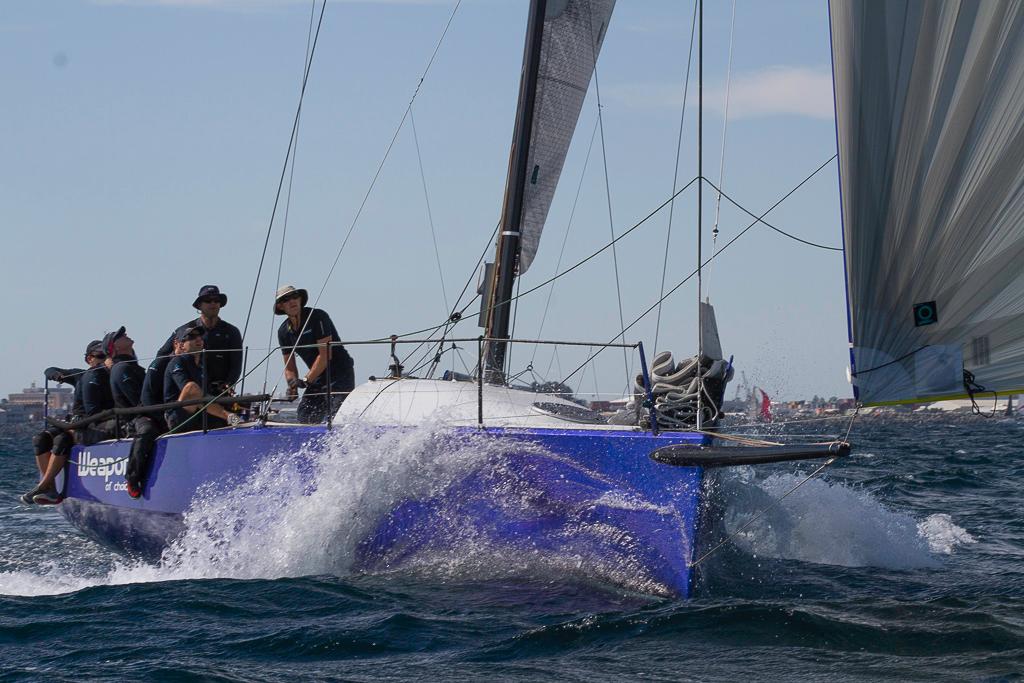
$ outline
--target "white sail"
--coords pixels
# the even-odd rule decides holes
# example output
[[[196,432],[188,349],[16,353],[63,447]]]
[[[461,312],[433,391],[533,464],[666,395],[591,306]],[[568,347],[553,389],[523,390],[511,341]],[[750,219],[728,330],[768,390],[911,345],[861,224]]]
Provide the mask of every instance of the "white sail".
[[[611,15],[616,0],[548,0],[545,15],[534,115],[529,146],[528,174],[525,186],[518,272],[521,276],[529,267],[537,250],[543,228]]]
[[[1020,393],[1024,385],[1024,5],[1009,1],[831,0],[830,11],[843,221],[855,394],[866,404],[952,398],[966,394],[964,370],[989,392]]]

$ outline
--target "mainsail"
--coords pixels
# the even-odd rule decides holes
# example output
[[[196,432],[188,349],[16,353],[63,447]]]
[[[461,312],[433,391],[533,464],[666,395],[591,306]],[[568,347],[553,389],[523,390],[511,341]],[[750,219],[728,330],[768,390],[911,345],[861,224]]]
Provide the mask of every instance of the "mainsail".
[[[854,393],[866,404],[955,398],[973,392],[1021,393],[1024,388],[1024,3],[1007,1],[830,0],[830,13]]]
[[[543,228],[611,15],[616,0],[548,0],[546,7],[534,113],[529,144],[528,172],[524,187],[518,275],[522,275],[529,267],[537,251]]]

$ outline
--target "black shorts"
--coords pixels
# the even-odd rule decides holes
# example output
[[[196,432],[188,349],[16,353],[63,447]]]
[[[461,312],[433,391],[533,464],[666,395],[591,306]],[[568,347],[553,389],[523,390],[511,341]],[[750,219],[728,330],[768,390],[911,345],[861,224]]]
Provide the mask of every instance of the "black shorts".
[[[300,423],[311,424],[323,423],[336,412],[353,388],[354,382],[347,378],[334,383],[329,398],[327,392],[323,386],[314,385],[307,388],[297,408],[297,418]]]
[[[117,437],[117,422],[113,419],[93,423],[75,431],[75,442],[80,445],[87,446]]]
[[[39,456],[52,451],[54,446],[54,441],[59,435],[63,433],[63,430],[55,426],[51,426],[36,435],[33,439],[33,443],[35,455]]]

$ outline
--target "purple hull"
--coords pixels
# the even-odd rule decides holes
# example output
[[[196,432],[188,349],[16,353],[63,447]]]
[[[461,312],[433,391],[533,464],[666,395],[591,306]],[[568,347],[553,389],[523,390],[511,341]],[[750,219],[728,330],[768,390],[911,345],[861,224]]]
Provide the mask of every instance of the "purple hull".
[[[699,433],[652,434],[627,430],[539,429],[487,429],[486,434],[505,443],[500,461],[471,468],[435,498],[400,501],[359,545],[356,568],[367,571],[389,570],[415,560],[483,545],[514,553],[538,553],[581,565],[612,581],[629,574],[629,583],[685,597],[689,595],[694,577],[689,565],[694,555],[700,517],[702,470],[661,465],[648,457],[657,446],[703,442]],[[257,462],[276,454],[297,452],[326,435],[325,427],[267,426],[189,434],[159,439],[151,474],[142,498],[133,501],[124,490],[123,461],[130,449],[130,441],[110,442],[74,449],[62,511],[71,522],[97,540],[134,555],[153,559],[182,531],[182,517],[199,491],[212,486],[227,490],[245,478]],[[477,437],[481,432],[472,428],[457,429]]]

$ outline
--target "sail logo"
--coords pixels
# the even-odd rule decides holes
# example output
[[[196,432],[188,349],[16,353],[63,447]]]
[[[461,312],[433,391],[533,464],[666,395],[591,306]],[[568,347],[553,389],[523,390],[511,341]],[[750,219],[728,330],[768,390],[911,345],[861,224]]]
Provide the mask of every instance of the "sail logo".
[[[100,458],[93,455],[88,451],[84,451],[79,457],[77,464],[77,473],[80,478],[93,477],[102,477],[108,489],[111,476],[121,477],[125,475],[127,467],[127,459],[123,457],[106,457]]]

